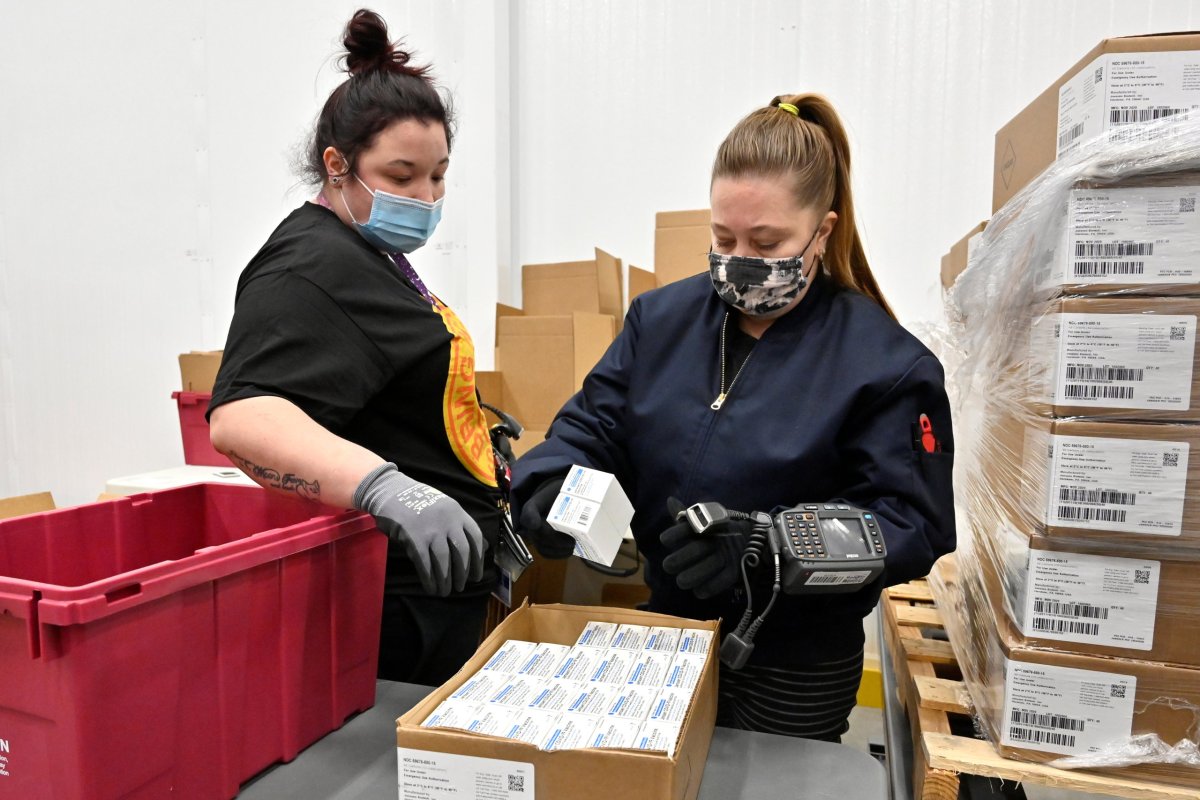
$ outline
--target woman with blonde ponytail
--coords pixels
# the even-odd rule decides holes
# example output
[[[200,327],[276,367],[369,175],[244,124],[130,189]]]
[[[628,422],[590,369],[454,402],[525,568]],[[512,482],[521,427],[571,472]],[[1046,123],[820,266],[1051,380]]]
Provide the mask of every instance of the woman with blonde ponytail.
[[[722,650],[718,725],[836,741],[844,733],[862,676],[863,622],[884,587],[924,575],[937,557],[955,547],[952,483],[953,432],[939,360],[897,323],[868,265],[855,222],[847,135],[833,106],[819,94],[782,95],[743,118],[720,144],[713,166],[710,192],[712,237],[706,272],[639,296],[632,304],[621,335],[556,418],[544,441],[516,463],[513,488],[515,520],[544,555],[567,557],[574,543],[545,522],[564,474],[576,463],[614,473],[634,503],[633,533],[644,556],[651,611],[736,623],[749,603],[761,614],[772,594],[773,572],[768,560],[742,577],[742,561],[752,528],[749,521],[729,520],[698,536],[679,512],[695,502],[714,502],[739,511],[776,511],[804,504],[837,504],[865,509],[877,521],[887,552],[883,575],[871,583],[832,593],[780,594],[756,634],[750,656],[731,639]]]

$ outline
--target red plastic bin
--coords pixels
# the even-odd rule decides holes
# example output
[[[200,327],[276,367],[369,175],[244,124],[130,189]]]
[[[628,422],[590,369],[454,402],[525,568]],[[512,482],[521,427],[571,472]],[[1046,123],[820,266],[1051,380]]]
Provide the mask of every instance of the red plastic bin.
[[[0,521],[0,798],[35,800],[129,800],[165,797],[199,799],[235,797],[240,784],[276,761],[289,759],[357,712],[373,706],[387,541],[368,514],[336,510],[249,487],[200,484]]]
[[[183,446],[185,464],[207,466],[233,466],[231,461],[213,448],[210,439],[209,425],[206,416],[212,393],[202,393],[177,391],[172,393],[172,397],[177,402]]]

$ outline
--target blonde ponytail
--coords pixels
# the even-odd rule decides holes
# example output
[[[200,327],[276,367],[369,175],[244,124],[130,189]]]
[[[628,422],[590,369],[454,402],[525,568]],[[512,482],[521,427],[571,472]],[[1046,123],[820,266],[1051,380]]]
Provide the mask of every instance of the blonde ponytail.
[[[838,218],[821,259],[834,282],[870,297],[890,315],[895,316],[885,299],[868,264],[857,228],[851,189],[849,141],[844,128],[831,103],[821,95],[809,93],[775,97],[768,107],[751,112],[736,125],[719,147],[711,178],[774,175],[791,176],[797,205],[801,208],[836,212]]]

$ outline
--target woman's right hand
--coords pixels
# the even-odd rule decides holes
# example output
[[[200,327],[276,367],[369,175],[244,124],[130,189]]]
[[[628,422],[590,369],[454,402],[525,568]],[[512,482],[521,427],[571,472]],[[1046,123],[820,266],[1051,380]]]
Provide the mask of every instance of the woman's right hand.
[[[423,587],[428,594],[442,596],[461,591],[468,582],[482,579],[485,542],[478,525],[455,500],[434,487],[417,481],[400,472],[394,464],[386,463],[366,474],[354,494],[354,507],[372,514],[379,528],[389,537],[403,544],[415,567]]]

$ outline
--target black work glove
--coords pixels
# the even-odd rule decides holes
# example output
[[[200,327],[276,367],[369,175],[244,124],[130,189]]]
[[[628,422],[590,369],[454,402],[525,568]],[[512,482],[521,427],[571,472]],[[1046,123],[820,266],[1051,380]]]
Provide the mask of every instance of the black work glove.
[[[681,513],[686,508],[676,498],[672,497],[667,500],[668,513],[676,522],[660,534],[660,541],[667,551],[662,568],[674,577],[680,589],[693,591],[698,598],[707,599],[723,593],[733,587],[739,579],[741,559],[754,525],[750,520],[729,520],[701,535],[696,534]]]
[[[569,557],[574,551],[576,542],[574,538],[553,528],[546,520],[558,495],[565,476],[557,476],[544,481],[522,507],[517,525],[519,534],[532,541],[541,555],[551,559],[561,559]]]

